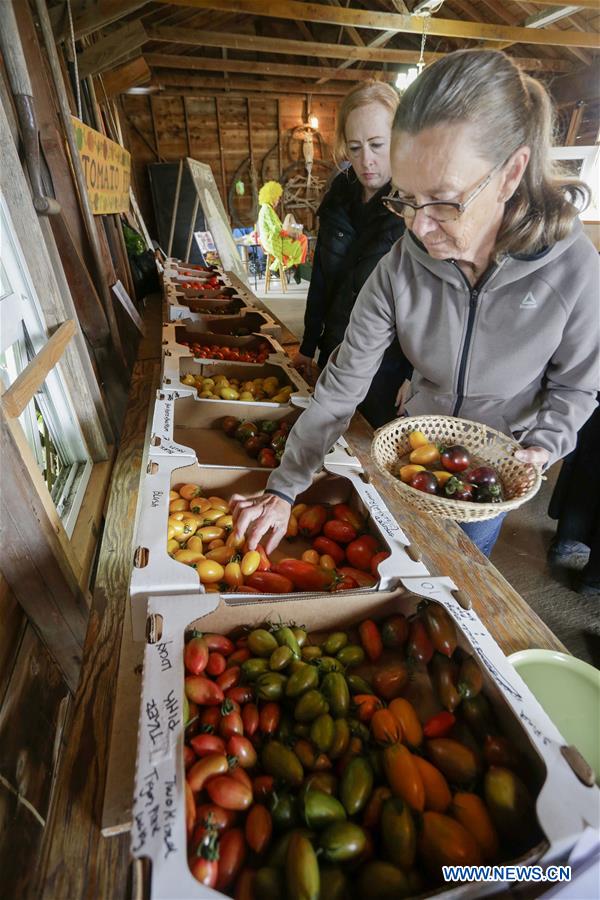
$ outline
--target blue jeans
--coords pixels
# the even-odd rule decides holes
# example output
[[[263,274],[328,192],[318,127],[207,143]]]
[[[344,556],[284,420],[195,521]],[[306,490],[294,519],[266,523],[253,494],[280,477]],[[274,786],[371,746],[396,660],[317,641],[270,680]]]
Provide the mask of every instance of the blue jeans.
[[[505,517],[508,513],[504,512],[492,519],[480,521],[462,523],[458,523],[461,528],[486,557],[489,557],[498,537]]]

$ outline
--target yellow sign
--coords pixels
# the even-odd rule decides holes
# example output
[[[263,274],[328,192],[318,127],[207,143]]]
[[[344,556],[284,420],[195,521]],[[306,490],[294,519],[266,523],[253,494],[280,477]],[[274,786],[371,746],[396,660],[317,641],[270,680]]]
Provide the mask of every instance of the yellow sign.
[[[72,121],[77,145],[80,156],[92,211],[96,215],[109,214],[127,211],[129,207],[130,172],[131,162],[130,154],[118,144],[83,123],[73,116]]]

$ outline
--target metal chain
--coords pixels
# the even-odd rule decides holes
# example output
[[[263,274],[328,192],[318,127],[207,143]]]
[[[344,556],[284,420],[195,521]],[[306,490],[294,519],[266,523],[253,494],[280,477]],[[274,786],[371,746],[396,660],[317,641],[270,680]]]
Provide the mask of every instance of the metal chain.
[[[76,94],[77,109],[78,113],[78,117],[82,122],[82,115],[81,92],[78,67],[77,54],[75,44],[74,30],[71,6],[71,0],[67,0],[67,7],[69,22],[70,34],[74,68],[75,70]]]

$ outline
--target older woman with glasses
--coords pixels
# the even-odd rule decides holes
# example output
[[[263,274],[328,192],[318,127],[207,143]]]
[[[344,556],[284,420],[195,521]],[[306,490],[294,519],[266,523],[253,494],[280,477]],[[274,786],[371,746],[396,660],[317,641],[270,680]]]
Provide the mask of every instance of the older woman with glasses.
[[[595,409],[599,377],[600,344],[597,255],[577,217],[577,202],[586,200],[586,187],[559,175],[551,159],[552,107],[544,86],[520,71],[508,56],[498,51],[458,51],[428,66],[402,97],[393,125],[391,164],[394,191],[383,202],[406,222],[407,234],[378,265],[360,293],[343,341],[320,377],[311,403],[292,430],[280,467],[272,473],[263,496],[237,500],[235,507],[236,531],[247,534],[252,547],[265,535],[268,552],[285,534],[292,499],[308,485],[334,440],[345,430],[387,348],[396,336],[414,371],[405,405],[408,414],[445,414],[480,421],[515,437],[522,445],[516,457],[543,467],[565,456],[575,445],[577,432]],[[490,553],[502,524],[502,516],[490,521],[462,526],[485,554]]]

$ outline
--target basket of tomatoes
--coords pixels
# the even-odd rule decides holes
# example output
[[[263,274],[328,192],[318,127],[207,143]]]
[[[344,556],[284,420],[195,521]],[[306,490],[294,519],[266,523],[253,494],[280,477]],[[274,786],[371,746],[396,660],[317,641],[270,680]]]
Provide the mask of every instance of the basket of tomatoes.
[[[424,415],[395,420],[376,431],[370,454],[382,474],[391,481],[406,502],[422,510],[442,518],[449,518],[462,522],[490,519],[518,507],[532,498],[540,488],[542,478],[540,469],[530,464],[523,463],[514,458],[514,453],[520,446],[516,441],[486,425],[448,416]]]

